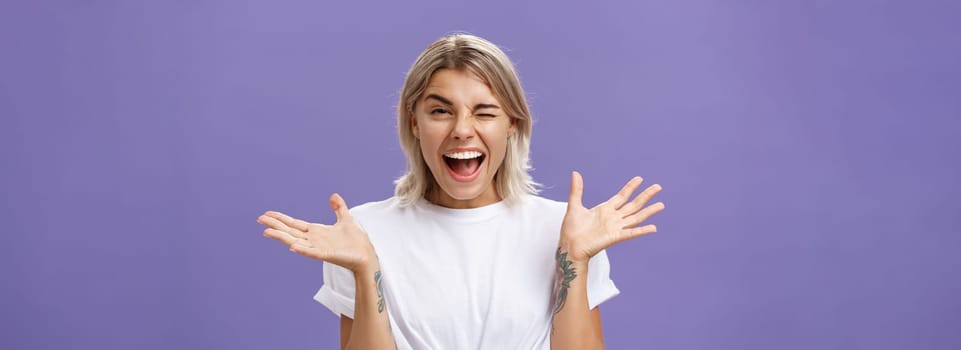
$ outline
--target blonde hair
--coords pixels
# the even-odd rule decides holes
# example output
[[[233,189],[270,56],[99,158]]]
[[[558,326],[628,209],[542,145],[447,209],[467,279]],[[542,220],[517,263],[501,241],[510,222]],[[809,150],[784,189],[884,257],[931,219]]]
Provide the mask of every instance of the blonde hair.
[[[395,194],[400,200],[402,206],[410,205],[424,197],[429,191],[440,190],[423,157],[418,139],[413,136],[411,120],[414,107],[434,73],[441,69],[466,70],[483,80],[489,87],[515,125],[515,131],[508,139],[506,157],[493,178],[495,189],[502,199],[509,204],[515,203],[523,194],[536,194],[540,185],[533,181],[530,175],[529,152],[532,127],[532,117],[518,77],[511,62],[505,53],[492,43],[482,38],[457,32],[439,39],[427,47],[418,57],[408,72],[401,92],[397,109],[399,141],[407,159],[407,169],[404,175],[395,180]]]

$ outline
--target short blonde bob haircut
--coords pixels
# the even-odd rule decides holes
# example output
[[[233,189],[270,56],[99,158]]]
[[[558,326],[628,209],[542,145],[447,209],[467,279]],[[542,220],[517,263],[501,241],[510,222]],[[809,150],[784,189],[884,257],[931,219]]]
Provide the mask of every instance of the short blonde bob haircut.
[[[399,198],[402,206],[412,205],[431,191],[440,190],[425,161],[418,140],[413,134],[411,120],[418,100],[435,72],[442,69],[464,70],[475,75],[487,84],[508,116],[513,119],[516,131],[509,137],[504,160],[496,172],[493,180],[496,191],[507,204],[514,204],[525,194],[536,194],[540,185],[533,181],[528,172],[531,168],[529,162],[530,139],[532,130],[532,117],[518,77],[513,65],[505,53],[492,43],[482,38],[468,34],[456,33],[441,38],[430,45],[420,54],[408,72],[401,92],[397,109],[399,140],[407,159],[407,172],[395,181],[395,196]]]

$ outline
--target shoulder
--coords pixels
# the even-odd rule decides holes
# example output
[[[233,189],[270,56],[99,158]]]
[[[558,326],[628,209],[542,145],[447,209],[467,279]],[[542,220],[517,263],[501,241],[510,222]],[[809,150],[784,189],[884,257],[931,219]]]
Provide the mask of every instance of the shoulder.
[[[516,218],[536,226],[543,226],[549,231],[555,231],[560,225],[566,212],[567,202],[561,202],[534,195],[526,195],[517,203],[516,208],[512,208]]]
[[[367,202],[350,208],[349,211],[355,218],[363,217],[376,216],[388,213],[399,208],[399,202],[396,197],[391,197],[380,201]]]
[[[529,210],[535,212],[555,214],[558,213],[562,214],[566,211],[567,203],[553,200],[535,195],[527,195],[520,198],[518,205],[525,210]]]

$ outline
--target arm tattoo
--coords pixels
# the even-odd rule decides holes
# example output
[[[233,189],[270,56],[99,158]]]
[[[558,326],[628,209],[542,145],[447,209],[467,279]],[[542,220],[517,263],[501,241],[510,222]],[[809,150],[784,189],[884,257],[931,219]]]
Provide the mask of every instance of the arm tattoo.
[[[560,247],[557,250],[555,255],[557,262],[560,275],[558,280],[557,293],[554,310],[555,314],[559,313],[563,308],[565,304],[568,290],[570,287],[570,282],[577,277],[576,271],[568,257],[568,252],[563,252],[562,254]]]
[[[383,296],[382,277],[381,271],[375,271],[374,277],[378,298],[378,313],[383,313],[385,306],[385,301]]]

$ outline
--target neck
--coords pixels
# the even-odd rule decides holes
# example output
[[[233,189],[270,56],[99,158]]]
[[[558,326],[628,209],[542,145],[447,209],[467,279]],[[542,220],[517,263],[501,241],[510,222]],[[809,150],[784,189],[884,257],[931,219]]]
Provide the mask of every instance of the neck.
[[[430,187],[425,195],[425,199],[434,204],[443,207],[454,209],[468,209],[481,207],[496,203],[503,200],[497,192],[492,182],[490,187],[477,197],[466,199],[457,199],[452,197],[442,189],[435,185]]]

